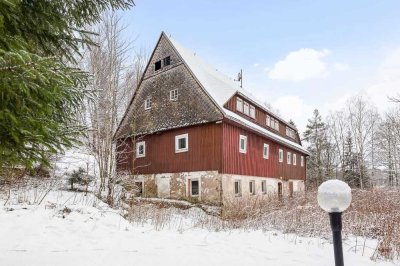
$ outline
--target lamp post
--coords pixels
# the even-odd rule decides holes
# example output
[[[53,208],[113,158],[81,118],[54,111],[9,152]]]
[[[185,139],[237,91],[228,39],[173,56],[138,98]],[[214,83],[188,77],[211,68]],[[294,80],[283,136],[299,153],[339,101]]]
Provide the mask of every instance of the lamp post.
[[[322,209],[329,213],[331,229],[332,229],[334,250],[335,264],[337,266],[344,266],[343,254],[342,241],[341,230],[342,232],[342,212],[346,210],[350,205],[352,197],[351,194],[351,189],[348,184],[342,181],[338,180],[329,180],[324,182],[319,186],[317,200],[318,198],[318,203]]]

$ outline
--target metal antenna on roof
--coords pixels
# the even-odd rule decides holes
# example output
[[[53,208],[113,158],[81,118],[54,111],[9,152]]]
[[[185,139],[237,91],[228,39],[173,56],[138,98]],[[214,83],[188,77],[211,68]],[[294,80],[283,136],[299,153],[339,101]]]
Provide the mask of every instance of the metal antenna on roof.
[[[234,81],[240,81],[240,86],[242,89],[242,82],[243,76],[242,69],[241,69],[237,76],[237,80],[235,79]]]

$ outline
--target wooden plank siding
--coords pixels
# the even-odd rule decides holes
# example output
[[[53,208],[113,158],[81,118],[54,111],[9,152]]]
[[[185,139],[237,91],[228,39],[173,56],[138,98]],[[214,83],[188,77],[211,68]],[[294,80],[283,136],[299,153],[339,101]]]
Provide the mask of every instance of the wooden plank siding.
[[[202,124],[194,126],[159,132],[141,137],[139,141],[145,141],[145,157],[137,158],[131,160],[129,167],[135,174],[179,173],[180,172],[203,171],[216,171],[221,172],[222,168],[222,123],[217,124],[215,123]],[[175,153],[175,136],[188,133],[189,139],[189,150],[186,152]],[[117,166],[119,172],[123,165]],[[132,147],[133,154],[135,151]]]
[[[286,134],[286,124],[281,121],[280,119],[269,113],[270,116],[278,120],[279,120],[279,131],[276,130],[268,126],[266,126],[266,118],[267,112],[266,112],[257,106],[252,103],[252,102],[247,100],[243,97],[238,96],[234,95],[225,105],[224,107],[230,110],[252,122],[257,124],[270,131],[296,143],[297,143],[301,144],[297,133],[296,135],[296,139],[289,138]],[[236,102],[237,96],[245,101],[246,101],[255,106],[256,112],[256,114],[255,119],[240,112],[236,110]]]
[[[252,176],[269,177],[286,179],[298,179],[305,180],[306,169],[305,165],[306,159],[304,154],[284,146],[264,137],[254,133],[244,128],[224,120],[223,129],[223,137],[224,141],[223,150],[223,163],[222,172],[228,174],[234,174]],[[243,135],[247,136],[247,153],[239,153],[239,135]],[[297,154],[297,165],[287,164],[287,152],[291,152],[293,159],[293,154]],[[263,159],[263,149],[264,143],[269,144],[269,159]],[[279,162],[278,151],[281,148],[284,152],[283,162]],[[301,156],[304,156],[304,167],[301,167]]]

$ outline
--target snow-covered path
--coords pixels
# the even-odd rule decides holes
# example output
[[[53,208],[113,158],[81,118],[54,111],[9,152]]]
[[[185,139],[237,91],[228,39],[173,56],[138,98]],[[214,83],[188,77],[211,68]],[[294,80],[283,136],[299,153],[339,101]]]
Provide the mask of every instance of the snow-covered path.
[[[233,230],[226,232],[213,232],[203,229],[186,229],[182,231],[175,229],[164,229],[157,232],[152,225],[134,226],[121,217],[116,211],[109,208],[103,203],[98,201],[91,195],[86,196],[69,192],[54,191],[48,195],[41,205],[13,205],[1,206],[0,213],[0,265],[8,266],[17,265],[43,266],[48,265],[85,265],[189,265],[297,265],[333,265],[333,246],[324,240],[313,238],[302,238],[271,232]],[[347,250],[354,244],[348,242],[344,244],[346,265],[394,265],[389,262],[376,263],[370,260],[367,255],[361,256],[361,252],[355,253]],[[65,204],[72,212],[62,212]],[[366,253],[371,254],[372,250],[366,249]]]

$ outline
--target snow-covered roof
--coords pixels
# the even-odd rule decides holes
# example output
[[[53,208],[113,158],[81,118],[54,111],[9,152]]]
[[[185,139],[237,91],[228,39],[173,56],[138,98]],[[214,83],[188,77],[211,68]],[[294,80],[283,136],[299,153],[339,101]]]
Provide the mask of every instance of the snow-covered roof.
[[[227,76],[206,63],[198,56],[187,49],[171,37],[167,37],[171,43],[180,55],[183,60],[192,72],[199,82],[209,95],[212,100],[216,103],[227,118],[234,120],[252,129],[257,131],[266,136],[292,148],[302,152],[308,154],[307,150],[300,145],[268,130],[248,120],[225,108],[224,107],[225,103],[233,96],[237,93],[243,96],[259,106],[261,108],[270,113],[252,94],[244,89],[239,87],[239,85]],[[279,118],[284,123],[289,125],[290,124],[276,115],[272,114]]]
[[[233,80],[204,61],[197,55],[183,46],[173,38],[165,35],[172,44],[198,80],[206,91],[221,109],[231,97],[237,93],[246,98],[263,110],[271,114],[289,126],[296,129],[297,128],[278,115],[272,112],[261,102],[248,91],[245,89],[240,87],[238,83]]]

